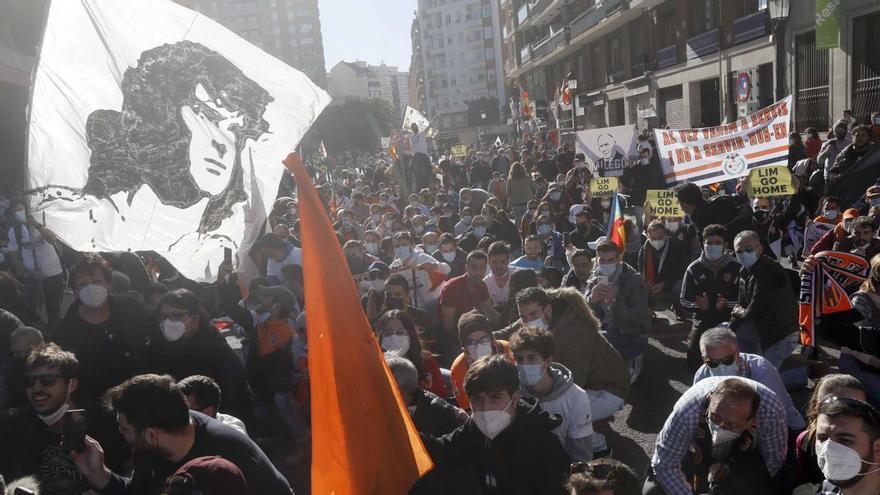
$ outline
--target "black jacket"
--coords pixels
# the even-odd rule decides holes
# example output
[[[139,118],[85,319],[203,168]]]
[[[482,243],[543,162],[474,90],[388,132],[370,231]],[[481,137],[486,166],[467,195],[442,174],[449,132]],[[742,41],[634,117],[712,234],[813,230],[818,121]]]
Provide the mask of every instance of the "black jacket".
[[[654,275],[654,283],[664,283],[664,292],[668,293],[676,281],[681,280],[686,268],[689,255],[688,248],[685,243],[673,237],[667,237],[667,241],[659,251],[655,250],[650,241],[646,241],[639,250],[638,257],[639,272],[647,281],[648,277],[646,270],[646,256],[652,256]]]
[[[786,336],[798,331],[798,307],[797,300],[790,277],[785,268],[763,255],[751,268],[742,268],[740,275],[738,304],[746,309],[744,315],[738,318],[733,316],[731,327],[735,332],[746,320],[754,323],[761,342],[761,348],[766,349]]]
[[[689,215],[696,229],[697,236],[702,242],[702,232],[705,227],[711,224],[721,224],[727,229],[728,235],[727,243],[732,246],[733,236],[739,231],[744,230],[750,221],[752,213],[748,204],[739,204],[735,198],[730,196],[719,196],[707,201],[703,201],[697,205],[693,213]]]
[[[203,375],[214,379],[220,387],[222,399],[220,411],[246,421],[251,416],[251,401],[244,364],[231,348],[225,339],[213,325],[206,321],[200,323],[200,328],[190,337],[181,339],[173,343],[169,342],[163,337],[153,346],[147,371],[159,374],[169,374],[178,381],[192,375]]]
[[[518,404],[514,418],[510,425],[492,440],[486,438],[471,419],[450,434],[438,438],[421,435],[437,467],[473,466],[477,471],[477,476],[481,481],[484,494],[524,495],[564,494],[563,484],[569,471],[569,459],[561,443],[552,430],[560,424],[560,419],[542,410],[535,399],[523,397]]]
[[[73,397],[76,402],[95,402],[108,389],[147,369],[152,348],[162,337],[152,315],[147,312],[142,304],[132,299],[109,295],[110,319],[103,324],[93,325],[84,321],[78,313],[79,301],[74,302],[63,319],[59,323],[55,333],[55,342],[64,349],[74,352],[78,359],[80,367],[79,387]]]
[[[701,330],[711,328],[730,319],[731,310],[737,304],[738,298],[740,265],[736,258],[729,253],[725,253],[723,259],[718,268],[713,268],[709,261],[705,258],[705,254],[690,264],[685,272],[680,300],[683,307],[694,314],[694,325]],[[696,303],[696,298],[705,294],[708,301],[709,307],[707,311],[700,310]],[[727,301],[727,306],[719,311],[716,306],[719,296],[724,297]]]

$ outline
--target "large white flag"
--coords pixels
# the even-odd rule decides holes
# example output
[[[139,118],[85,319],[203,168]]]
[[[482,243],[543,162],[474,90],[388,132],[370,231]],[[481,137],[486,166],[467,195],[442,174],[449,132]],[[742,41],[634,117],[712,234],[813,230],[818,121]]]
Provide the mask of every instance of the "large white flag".
[[[256,238],[274,200],[284,169],[280,161],[292,151],[331,98],[301,73],[269,55],[207,17],[166,0],[62,0],[51,4],[33,91],[29,129],[29,194],[34,214],[74,249],[86,251],[153,250],[163,255],[186,276],[200,281],[214,276],[225,247],[232,248],[242,262],[248,262],[247,250]]]
[[[417,124],[420,132],[422,132],[430,126],[430,121],[417,110],[409,106],[407,106],[404,117],[402,128],[409,131],[413,123]]]

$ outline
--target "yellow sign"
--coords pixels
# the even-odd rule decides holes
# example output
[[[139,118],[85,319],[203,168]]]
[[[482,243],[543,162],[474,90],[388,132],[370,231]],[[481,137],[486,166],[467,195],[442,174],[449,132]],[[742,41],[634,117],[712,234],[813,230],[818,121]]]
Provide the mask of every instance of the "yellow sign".
[[[791,174],[786,165],[775,165],[753,169],[749,174],[748,178],[745,184],[745,189],[747,194],[750,198],[789,195],[795,194],[792,184]]]
[[[452,156],[457,157],[463,157],[467,155],[467,149],[466,145],[462,144],[458,144],[452,147]]]
[[[618,177],[597,177],[592,179],[591,178],[590,187],[593,197],[599,197],[612,196],[618,187]]]
[[[668,217],[682,217],[684,216],[677,199],[674,191],[670,190],[647,190],[646,195],[646,202],[650,209],[651,216]]]

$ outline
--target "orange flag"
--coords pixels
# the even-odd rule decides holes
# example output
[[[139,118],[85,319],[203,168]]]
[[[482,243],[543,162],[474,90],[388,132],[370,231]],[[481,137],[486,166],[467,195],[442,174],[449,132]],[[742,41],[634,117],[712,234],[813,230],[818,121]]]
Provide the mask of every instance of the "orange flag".
[[[424,447],[403,403],[393,377],[385,363],[383,354],[367,320],[338,240],[314,186],[298,154],[292,153],[283,162],[294,175],[297,186],[305,288],[312,420],[312,493],[346,495],[405,494],[416,481],[434,466]]]

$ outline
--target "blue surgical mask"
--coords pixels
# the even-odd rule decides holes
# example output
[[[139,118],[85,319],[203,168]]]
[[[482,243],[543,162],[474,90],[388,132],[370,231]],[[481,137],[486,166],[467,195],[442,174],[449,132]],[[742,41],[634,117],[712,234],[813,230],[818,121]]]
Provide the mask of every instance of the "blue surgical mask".
[[[539,382],[543,376],[544,372],[544,366],[541,364],[518,364],[517,366],[520,378],[523,383],[528,386],[533,386]]]
[[[548,224],[542,224],[537,227],[537,233],[542,236],[547,235],[551,233],[551,226]]]
[[[758,258],[757,253],[753,251],[744,251],[736,254],[738,260],[743,268],[749,268],[753,266],[756,262]]]
[[[715,261],[719,259],[723,256],[724,250],[724,245],[706,245],[705,248],[706,257],[711,261]]]
[[[410,246],[400,246],[395,249],[395,255],[397,259],[404,260],[409,259],[412,251]]]
[[[475,236],[481,238],[485,236],[486,234],[486,227],[480,226],[476,227],[474,227],[473,230]]]
[[[611,276],[617,271],[618,263],[601,264],[600,262],[599,267],[600,274],[607,277]]]
[[[876,206],[880,205],[880,197],[870,198],[870,206]]]

